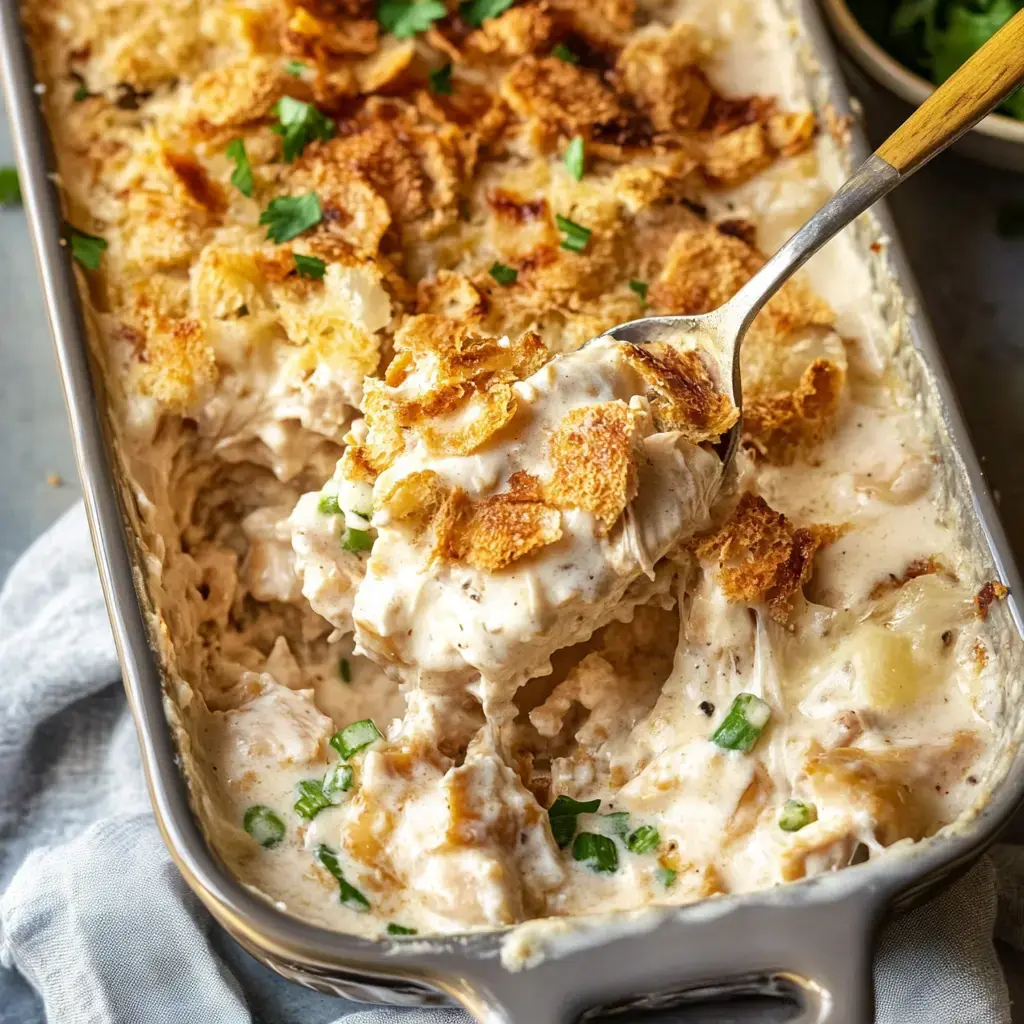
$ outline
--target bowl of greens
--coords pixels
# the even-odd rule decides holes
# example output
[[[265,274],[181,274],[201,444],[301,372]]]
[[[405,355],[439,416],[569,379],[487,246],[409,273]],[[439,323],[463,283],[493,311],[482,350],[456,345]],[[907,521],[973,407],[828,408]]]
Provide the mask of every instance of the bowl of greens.
[[[946,79],[1024,5],[1024,0],[822,0],[833,29],[854,61],[867,73],[913,106],[922,102],[935,87]],[[956,145],[966,155],[998,167],[1024,172],[1024,87],[1010,96],[997,112],[987,117]]]

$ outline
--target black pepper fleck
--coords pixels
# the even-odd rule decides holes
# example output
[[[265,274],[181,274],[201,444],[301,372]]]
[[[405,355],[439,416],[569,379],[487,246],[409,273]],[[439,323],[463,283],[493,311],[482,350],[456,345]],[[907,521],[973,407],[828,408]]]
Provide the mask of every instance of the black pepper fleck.
[[[715,710],[714,704],[708,701],[702,701],[699,705],[700,711],[709,717],[713,715]]]

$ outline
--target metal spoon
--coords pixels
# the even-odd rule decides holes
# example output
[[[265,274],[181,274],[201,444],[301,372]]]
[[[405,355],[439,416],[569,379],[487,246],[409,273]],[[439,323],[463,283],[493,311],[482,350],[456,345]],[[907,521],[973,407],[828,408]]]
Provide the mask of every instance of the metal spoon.
[[[740,347],[749,326],[763,306],[812,255],[853,220],[982,119],[1024,81],[1024,9],[1016,14],[940,87],[874,152],[833,195],[765,264],[727,303],[708,313],[692,316],[643,317],[610,329],[601,336],[640,345],[695,335],[699,346],[718,362],[720,382],[742,414]],[[719,443],[727,466],[739,445],[742,417]]]

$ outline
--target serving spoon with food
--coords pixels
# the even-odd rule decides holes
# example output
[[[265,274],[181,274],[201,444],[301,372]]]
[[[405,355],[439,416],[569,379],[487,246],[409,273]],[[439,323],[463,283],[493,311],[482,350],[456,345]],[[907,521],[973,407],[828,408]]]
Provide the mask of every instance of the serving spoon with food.
[[[718,363],[720,381],[741,413],[741,417],[720,442],[725,466],[730,462],[739,444],[742,426],[741,344],[752,321],[774,294],[811,256],[853,220],[982,119],[1024,81],[1024,9],[1016,14],[943,84],[872,154],[816,213],[722,306],[702,315],[646,317],[614,327],[601,336],[640,345],[689,337]]]

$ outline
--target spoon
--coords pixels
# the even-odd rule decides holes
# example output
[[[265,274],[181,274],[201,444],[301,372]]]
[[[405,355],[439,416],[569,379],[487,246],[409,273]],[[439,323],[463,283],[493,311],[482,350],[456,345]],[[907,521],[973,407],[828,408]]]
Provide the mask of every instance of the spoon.
[[[889,138],[868,158],[822,207],[722,306],[701,315],[646,317],[613,327],[601,336],[638,345],[676,340],[682,335],[694,336],[718,363],[720,381],[741,415],[718,446],[723,452],[723,469],[729,464],[739,444],[742,425],[742,394],[740,364],[741,343],[751,323],[769,299],[811,256],[853,220],[982,119],[1024,80],[1024,9],[1015,15],[948,79],[933,92]]]

